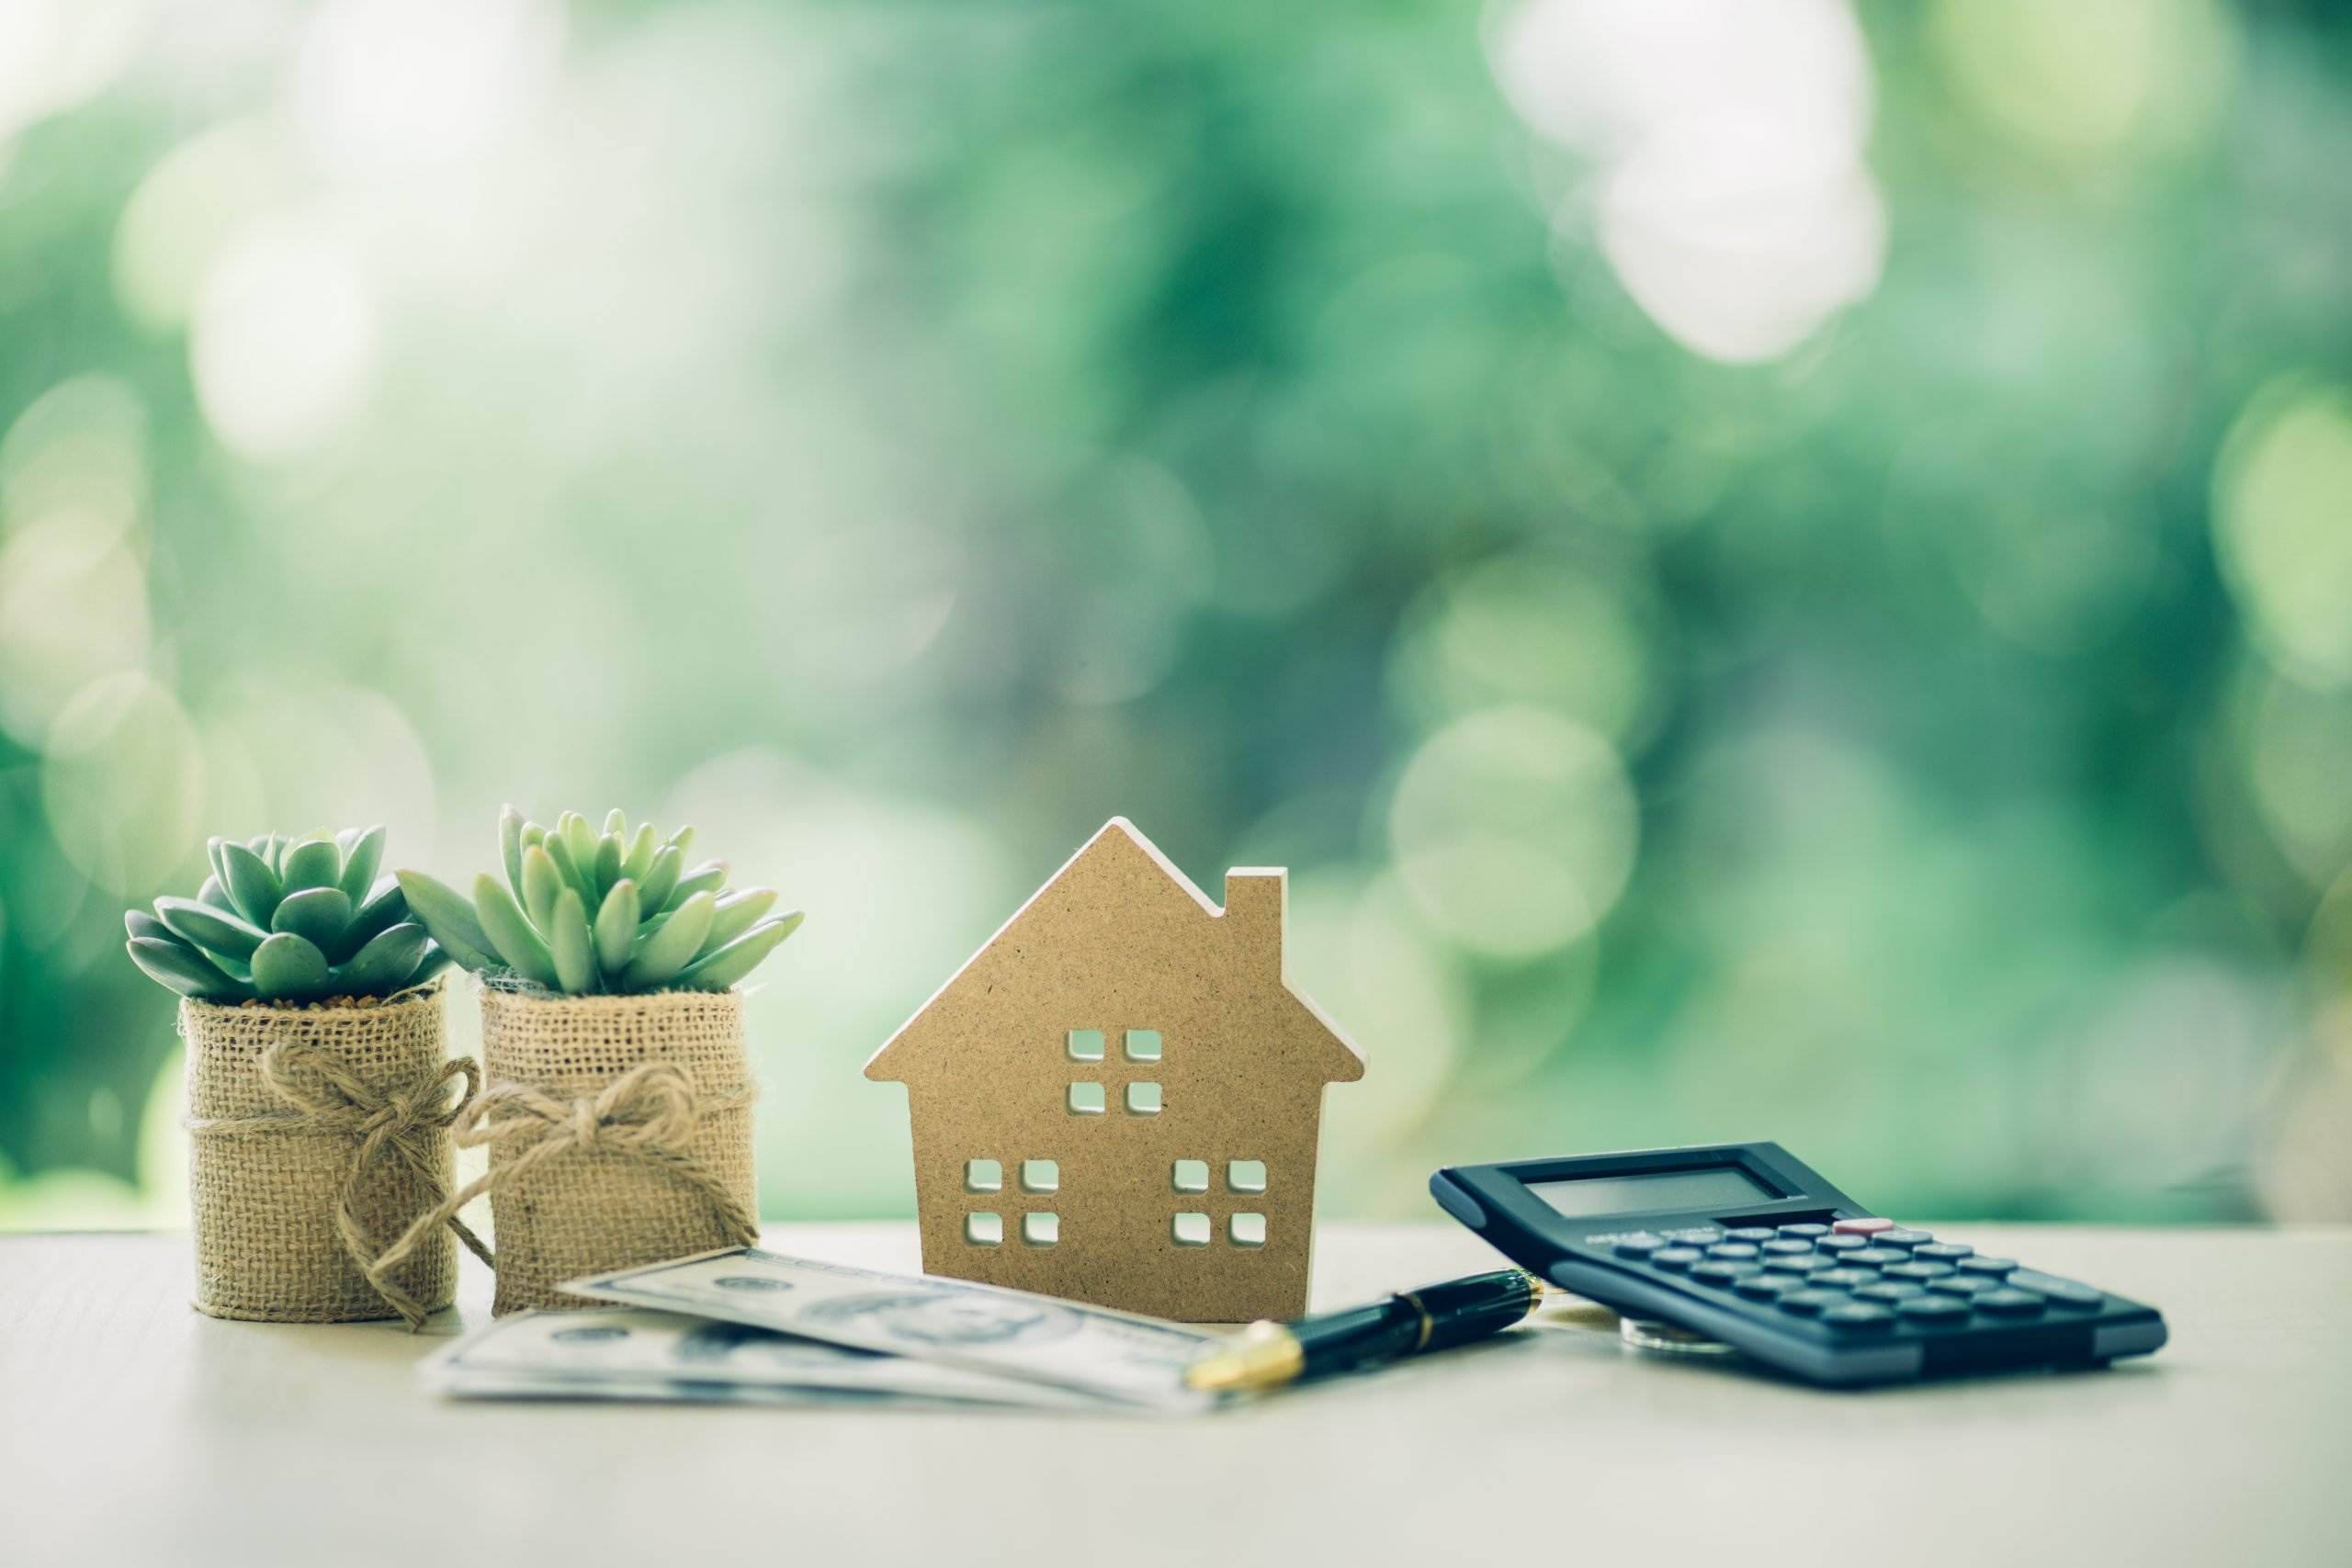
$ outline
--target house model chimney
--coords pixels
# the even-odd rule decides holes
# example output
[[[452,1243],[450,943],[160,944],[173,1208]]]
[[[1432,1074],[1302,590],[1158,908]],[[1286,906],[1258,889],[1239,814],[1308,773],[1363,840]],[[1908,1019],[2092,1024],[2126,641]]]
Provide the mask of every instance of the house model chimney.
[[[1286,869],[1278,868],[1235,868],[1227,873],[1224,917],[1238,961],[1245,965],[1259,966],[1279,979],[1283,964],[1282,948],[1286,894]]]

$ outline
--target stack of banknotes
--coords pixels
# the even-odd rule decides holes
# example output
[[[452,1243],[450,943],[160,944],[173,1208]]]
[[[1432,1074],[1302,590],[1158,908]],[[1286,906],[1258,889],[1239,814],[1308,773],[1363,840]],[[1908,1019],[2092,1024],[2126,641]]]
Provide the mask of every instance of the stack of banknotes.
[[[493,1322],[425,1361],[423,1371],[430,1388],[458,1397],[550,1398],[1183,1413],[1215,1402],[1184,1385],[1184,1368],[1217,1341],[1216,1335],[1047,1297],[950,1280],[905,1276],[741,1248],[571,1281],[566,1291],[617,1305],[568,1312],[523,1312]]]

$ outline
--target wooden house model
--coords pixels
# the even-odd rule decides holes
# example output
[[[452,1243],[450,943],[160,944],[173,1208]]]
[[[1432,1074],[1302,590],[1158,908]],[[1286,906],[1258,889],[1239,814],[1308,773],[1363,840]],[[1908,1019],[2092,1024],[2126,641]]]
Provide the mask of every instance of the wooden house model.
[[[1286,873],[1279,868],[1228,871],[1222,910],[1124,818],[1113,818],[867,1062],[866,1077],[908,1085],[924,1270],[1180,1320],[1224,1323],[1299,1315],[1306,1306],[1317,1138],[1325,1084],[1362,1077],[1363,1054],[1283,977]]]

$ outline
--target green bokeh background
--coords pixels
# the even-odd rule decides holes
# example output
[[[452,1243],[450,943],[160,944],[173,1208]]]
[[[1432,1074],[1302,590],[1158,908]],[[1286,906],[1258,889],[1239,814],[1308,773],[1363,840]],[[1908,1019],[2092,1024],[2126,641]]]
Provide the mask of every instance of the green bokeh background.
[[[902,1090],[861,1080],[862,1060],[1107,816],[1126,814],[1211,890],[1232,863],[1292,867],[1292,976],[1367,1047],[1369,1077],[1329,1097],[1325,1212],[1419,1216],[1438,1162],[1772,1136],[1871,1201],[1916,1214],[2192,1220],[2352,1216],[2352,32],[2337,6],[2182,0],[1427,4],[601,4],[589,0],[18,0],[0,13],[0,1227],[174,1224],[184,1216],[173,1006],[122,955],[121,908],[200,880],[204,834],[384,821],[392,863],[458,878],[492,863],[499,805],[694,821],[704,848],[811,913],[752,999],[764,1209],[777,1218],[911,1213]]]

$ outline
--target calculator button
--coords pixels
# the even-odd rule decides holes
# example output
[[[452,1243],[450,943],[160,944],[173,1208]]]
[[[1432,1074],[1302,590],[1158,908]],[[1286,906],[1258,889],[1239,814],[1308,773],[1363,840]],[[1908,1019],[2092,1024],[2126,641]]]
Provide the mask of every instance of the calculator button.
[[[1883,1271],[1887,1278],[1920,1281],[1938,1279],[1955,1272],[1950,1264],[1939,1262],[1905,1262],[1889,1266]]]
[[[1672,1270],[1681,1270],[1702,1260],[1704,1255],[1699,1249],[1687,1247],[1671,1247],[1651,1253],[1647,1259],[1653,1267]]]
[[[2006,1316],[2027,1316],[2040,1314],[2044,1308],[2044,1298],[2037,1293],[2003,1285],[1973,1296],[1973,1305],[1981,1312]]]
[[[1760,1243],[1760,1250],[1767,1254],[1787,1256],[1799,1256],[1809,1255],[1815,1250],[1810,1241],[1798,1238],[1773,1238]]]
[[[1759,1266],[1752,1262],[1736,1260],[1709,1259],[1692,1266],[1690,1270],[1691,1277],[1707,1283],[1727,1286],[1747,1275],[1761,1272]]]
[[[2098,1290],[2079,1282],[2028,1269],[2018,1269],[2009,1274],[2007,1282],[2013,1287],[2041,1294],[2058,1306],[2075,1309],[2097,1308],[2105,1299]]]
[[[1834,1268],[1816,1271],[1808,1276],[1808,1284],[1823,1288],[1842,1288],[1865,1285],[1876,1282],[1878,1277],[1874,1271],[1860,1269]]]
[[[1875,1216],[1836,1220],[1832,1228],[1835,1234],[1869,1236],[1894,1228],[1894,1222]]]
[[[1876,1330],[1887,1328],[1893,1321],[1893,1314],[1885,1308],[1867,1303],[1850,1302],[1823,1309],[1820,1314],[1822,1322],[1842,1329],[1854,1330]]]
[[[1646,1258],[1665,1248],[1668,1245],[1664,1238],[1646,1233],[1637,1233],[1620,1239],[1614,1246],[1614,1252],[1619,1257],[1632,1258]]]
[[[1724,1240],[1724,1235],[1720,1230],[1713,1227],[1697,1227],[1675,1233],[1675,1240],[1683,1245],[1702,1247]]]
[[[1999,1280],[1978,1275],[1955,1273],[1928,1281],[1928,1291],[1969,1298],[2003,1288]]]
[[[1914,1283],[1881,1281],[1859,1287],[1853,1293],[1857,1299],[1883,1303],[1898,1303],[1917,1297],[1925,1293],[1922,1286]]]
[[[1870,1246],[1868,1238],[1857,1235],[1829,1235],[1817,1239],[1815,1245],[1818,1250],[1832,1252],[1849,1252],[1864,1248]]]
[[[1732,1228],[1725,1233],[1727,1241],[1742,1243],[1759,1243],[1772,1239],[1775,1233],[1770,1227],[1754,1226]]]
[[[1997,1277],[2008,1274],[2018,1266],[2013,1258],[1973,1255],[1955,1261],[1955,1267],[1963,1273]]]
[[[1785,1293],[1779,1297],[1778,1304],[1782,1311],[1802,1315],[1817,1314],[1831,1307],[1847,1304],[1849,1299],[1843,1292],[1814,1289],[1804,1289]]]
[[[1970,1313],[1970,1304],[1963,1300],[1942,1294],[1923,1294],[1902,1302],[1896,1310],[1905,1317],[1913,1320],[1952,1323],[1964,1319]]]
[[[1829,1234],[1827,1226],[1820,1224],[1798,1223],[1776,1226],[1777,1235],[1783,1237],[1804,1239],[1816,1238]]]
[[[1783,1274],[1759,1272],[1736,1280],[1734,1288],[1740,1295],[1760,1300],[1768,1300],[1805,1289],[1804,1280]]]
[[[1758,1249],[1755,1245],[1743,1242],[1723,1242],[1711,1247],[1706,1250],[1711,1258],[1724,1259],[1755,1259],[1758,1255]]]
[[[1908,1263],[1911,1255],[1899,1249],[1867,1247],[1845,1253],[1840,1258],[1841,1264],[1859,1267],[1882,1267],[1891,1264]]]
[[[1799,1274],[1808,1274],[1824,1269],[1829,1261],[1819,1255],[1808,1251],[1801,1254],[1786,1254],[1766,1257],[1761,1261],[1765,1269]]]
[[[1871,1239],[1871,1245],[1879,1247],[1894,1247],[1908,1249],[1934,1240],[1931,1233],[1916,1229],[1897,1227],[1880,1233]]]
[[[1921,1259],[1952,1263],[1973,1255],[1974,1249],[1969,1245],[1945,1242],[1931,1242],[1916,1247],[1914,1256]]]

